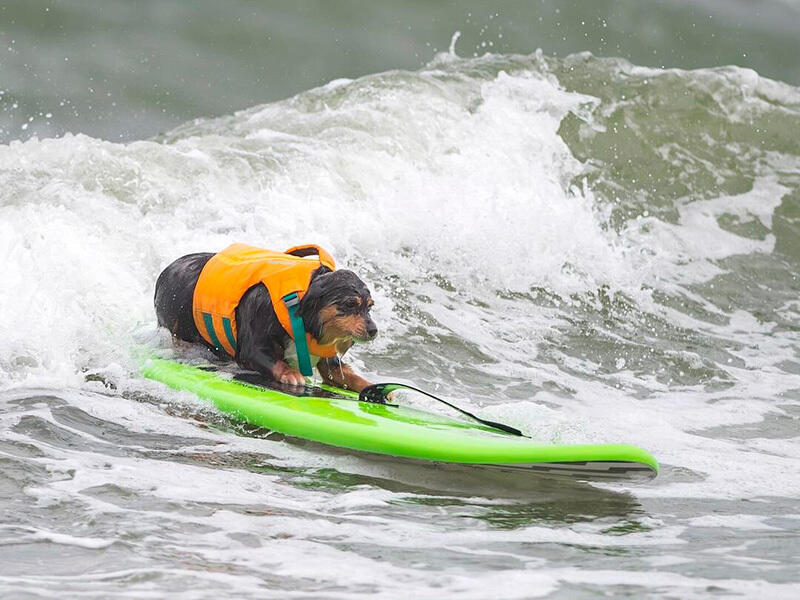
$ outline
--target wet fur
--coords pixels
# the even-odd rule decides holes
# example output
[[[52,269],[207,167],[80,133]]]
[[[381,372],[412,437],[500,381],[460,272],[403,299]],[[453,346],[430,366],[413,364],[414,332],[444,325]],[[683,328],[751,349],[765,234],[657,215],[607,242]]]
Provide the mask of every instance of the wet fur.
[[[343,354],[355,340],[365,340],[374,338],[378,330],[368,313],[372,302],[368,288],[352,271],[342,270],[332,272],[326,267],[322,266],[312,274],[311,283],[298,308],[309,333],[322,345],[337,341],[338,354]],[[290,368],[284,360],[284,351],[291,339],[279,322],[266,287],[260,283],[251,287],[243,296],[236,310],[237,352],[235,359],[242,367],[259,372],[266,376],[292,383],[303,381],[301,375]],[[201,271],[213,253],[196,253],[179,258],[163,270],[156,283],[154,302],[159,325],[166,327],[178,339],[206,345],[221,358],[229,358],[223,350],[216,350],[204,340],[195,326],[192,311],[192,298]],[[355,373],[337,357],[319,360],[317,367],[324,380],[333,385],[359,390],[370,383]]]

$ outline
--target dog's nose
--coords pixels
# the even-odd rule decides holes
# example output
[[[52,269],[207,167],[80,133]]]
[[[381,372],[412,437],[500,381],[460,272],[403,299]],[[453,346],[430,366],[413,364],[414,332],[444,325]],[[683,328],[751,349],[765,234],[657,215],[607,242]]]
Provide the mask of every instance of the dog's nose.
[[[377,336],[378,330],[377,326],[373,323],[370,323],[367,325],[366,332],[369,339],[373,339]]]

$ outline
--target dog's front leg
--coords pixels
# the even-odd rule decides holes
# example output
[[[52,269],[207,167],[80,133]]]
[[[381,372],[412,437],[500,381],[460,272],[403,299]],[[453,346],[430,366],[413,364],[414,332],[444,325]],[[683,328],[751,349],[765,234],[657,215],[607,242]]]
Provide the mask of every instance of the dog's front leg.
[[[359,392],[365,387],[371,385],[371,383],[353,371],[349,365],[345,364],[337,357],[322,359],[318,362],[317,367],[320,374],[326,384]]]
[[[238,361],[246,368],[255,370],[267,377],[269,377],[279,382],[289,385],[301,386],[305,384],[305,379],[299,371],[293,369],[283,360],[261,349],[254,349],[247,351],[241,347]]]
[[[282,360],[276,360],[272,369],[272,375],[274,379],[288,385],[303,386],[305,385],[305,378],[300,372],[291,368],[287,363]]]

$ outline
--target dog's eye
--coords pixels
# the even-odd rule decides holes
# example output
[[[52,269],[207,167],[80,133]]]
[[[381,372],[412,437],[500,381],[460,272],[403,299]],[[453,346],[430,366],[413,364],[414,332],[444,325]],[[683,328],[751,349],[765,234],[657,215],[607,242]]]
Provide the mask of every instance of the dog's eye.
[[[346,300],[342,303],[342,308],[346,309],[347,310],[354,310],[358,308],[359,304],[355,299],[351,298]]]

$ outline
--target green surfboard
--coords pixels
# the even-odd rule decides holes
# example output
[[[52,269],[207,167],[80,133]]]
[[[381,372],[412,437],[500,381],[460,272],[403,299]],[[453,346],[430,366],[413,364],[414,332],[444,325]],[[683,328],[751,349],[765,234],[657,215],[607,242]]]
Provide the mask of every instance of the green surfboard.
[[[291,436],[347,449],[411,459],[541,473],[560,474],[582,479],[645,479],[655,477],[659,468],[655,459],[645,450],[628,444],[543,444],[529,438],[512,435],[478,423],[474,424],[401,405],[360,402],[356,393],[326,386],[308,387],[298,395],[270,387],[257,376],[242,374],[237,377],[210,369],[157,358],[147,358],[143,365],[143,375],[178,390],[186,390],[212,402],[217,409],[247,423]]]

